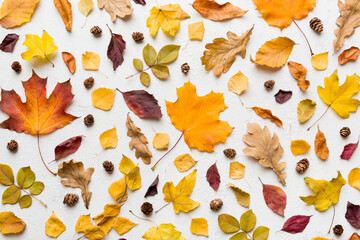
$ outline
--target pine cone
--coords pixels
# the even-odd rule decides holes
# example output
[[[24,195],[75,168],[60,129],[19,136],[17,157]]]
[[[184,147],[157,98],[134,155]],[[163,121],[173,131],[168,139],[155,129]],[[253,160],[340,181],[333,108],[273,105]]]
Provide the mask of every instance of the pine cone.
[[[90,30],[91,33],[96,37],[100,37],[102,33],[102,29],[98,26],[93,26]]]
[[[89,127],[93,126],[94,122],[94,118],[93,115],[89,114],[84,118],[84,124],[88,127]]]
[[[309,163],[308,159],[305,158],[301,160],[297,163],[296,167],[296,171],[300,174],[304,172],[308,169],[309,165]]]
[[[181,71],[186,74],[189,72],[190,68],[191,67],[187,64],[189,63],[185,63],[181,65]]]
[[[153,212],[153,207],[151,203],[149,202],[144,202],[141,207],[141,211],[144,213],[142,214],[149,215]]]
[[[341,127],[340,134],[342,137],[348,137],[351,133],[351,131],[349,127],[343,127],[342,129]]]
[[[135,42],[141,42],[144,38],[144,37],[143,33],[139,32],[133,32],[132,37],[133,38]]]
[[[343,225],[335,225],[333,229],[334,234],[338,236],[342,235],[342,234],[344,230],[342,226]]]
[[[315,17],[314,18],[310,20],[310,26],[315,32],[319,33],[323,31],[323,24],[321,20],[319,18]]]
[[[274,89],[273,88],[275,84],[275,81],[273,80],[269,80],[264,83],[264,87],[268,90]]]
[[[226,157],[233,159],[236,155],[236,151],[234,149],[228,148],[229,149],[225,149],[223,152]]]
[[[88,77],[90,78],[85,79],[84,84],[85,88],[88,89],[92,88],[94,84],[94,78],[92,77]]]
[[[223,205],[223,201],[220,199],[215,199],[211,201],[210,204],[210,209],[214,211],[218,211],[222,206]]]
[[[7,148],[9,151],[14,153],[18,151],[18,145],[17,141],[13,140],[11,140],[11,141],[7,143]]]
[[[70,194],[66,194],[65,198],[64,196],[63,204],[65,204],[69,206],[73,206],[74,205],[78,202],[79,196],[76,194],[68,193]]]
[[[17,61],[14,61],[11,66],[11,67],[16,73],[20,73],[22,69],[22,68],[21,64]]]
[[[112,162],[110,161],[104,161],[103,164],[104,169],[108,172],[112,172],[114,170],[114,166]]]

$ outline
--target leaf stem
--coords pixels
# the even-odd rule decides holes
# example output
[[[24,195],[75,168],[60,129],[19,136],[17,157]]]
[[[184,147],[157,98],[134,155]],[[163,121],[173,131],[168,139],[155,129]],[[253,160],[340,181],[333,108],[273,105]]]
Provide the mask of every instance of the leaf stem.
[[[249,234],[248,232],[245,232],[247,236],[251,239],[253,239]]]
[[[308,45],[310,50],[311,56],[315,55],[314,54],[311,47],[309,42],[305,34],[299,26],[295,21],[294,19],[293,21],[294,23],[300,31],[304,37]]]
[[[150,69],[154,66],[156,65],[152,65],[152,66],[147,67],[149,68],[143,69],[143,70],[129,76],[124,79],[127,79],[131,78],[146,71]]]
[[[151,222],[158,227],[157,223],[150,219],[143,218],[139,216],[138,216],[131,211],[133,210],[129,210],[130,213],[134,216],[142,220],[144,220],[150,222]]]
[[[40,147],[40,136],[38,132],[37,136],[37,140],[38,150],[42,161],[47,170],[55,176],[58,174],[53,172],[48,168],[48,167],[45,162],[42,155]]]
[[[155,211],[155,213],[157,213],[161,210],[167,206],[171,203],[173,203],[171,202],[173,201],[169,202],[162,206],[162,207]]]
[[[333,208],[333,215],[330,227],[328,233],[332,232],[331,231],[332,226],[334,221],[335,215],[335,206],[333,205],[332,204]]]
[[[47,207],[47,205],[39,199],[32,194],[28,192],[22,188],[20,189],[23,191],[31,197],[35,199],[40,202],[43,206]]]
[[[156,166],[166,155],[172,151],[179,142],[183,136],[184,134],[184,132],[182,132],[182,133],[177,141],[174,146],[163,155],[155,164],[151,169],[154,171]]]
[[[329,109],[330,108],[330,104],[325,111],[320,117],[320,118],[313,123],[307,130],[308,131],[322,119]]]
[[[51,63],[53,68],[54,68],[54,63],[51,61],[50,60],[47,56],[48,55],[44,54],[46,60],[50,63]]]

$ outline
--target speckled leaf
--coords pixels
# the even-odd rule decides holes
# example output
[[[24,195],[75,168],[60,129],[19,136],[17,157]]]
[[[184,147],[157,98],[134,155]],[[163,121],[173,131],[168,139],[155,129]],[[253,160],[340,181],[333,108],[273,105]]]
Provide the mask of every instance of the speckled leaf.
[[[32,197],[31,199],[30,195],[26,195],[22,196],[19,200],[19,205],[21,209],[30,207],[32,203]]]
[[[150,75],[146,72],[142,72],[140,75],[140,81],[144,86],[148,87],[150,85],[151,79]]]
[[[157,58],[157,54],[155,49],[149,44],[147,44],[143,49],[143,56],[145,63],[149,66],[151,66],[155,64]]]
[[[143,70],[143,63],[140,59],[134,58],[133,61],[133,66],[134,66],[136,70],[141,71]]]
[[[10,166],[4,164],[0,164],[0,183],[6,186],[9,186],[14,184],[14,178],[12,170]]]
[[[165,79],[169,77],[170,77],[169,68],[166,66],[161,64],[159,65],[155,65],[152,67],[151,68],[152,71],[155,76],[160,79]]]
[[[262,226],[258,226],[260,227],[257,227],[253,233],[253,240],[266,240],[268,238],[269,232],[269,228]]]
[[[41,181],[36,181],[29,189],[30,193],[34,195],[38,195],[39,194],[43,191],[45,187],[44,183],[40,182]]]
[[[28,188],[34,183],[35,179],[35,174],[31,169],[30,167],[24,167],[20,169],[19,170],[17,174],[17,180],[16,178],[19,187],[22,188]]]

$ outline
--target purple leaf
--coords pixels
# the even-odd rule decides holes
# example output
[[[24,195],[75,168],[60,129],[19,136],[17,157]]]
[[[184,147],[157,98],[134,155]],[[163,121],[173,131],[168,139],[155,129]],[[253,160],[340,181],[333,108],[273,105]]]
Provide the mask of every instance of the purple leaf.
[[[284,231],[293,234],[299,233],[304,231],[310,220],[311,216],[297,215],[290,217],[286,222],[285,222],[281,231]]]
[[[127,105],[138,117],[142,119],[147,118],[161,118],[162,116],[161,110],[157,100],[155,99],[153,95],[144,90],[135,90],[126,92],[122,92],[119,90],[122,94]]]
[[[220,182],[220,176],[215,162],[207,171],[206,177],[208,182],[209,182],[210,186],[216,191],[218,190]]]
[[[0,45],[0,50],[4,51],[5,52],[13,52],[15,45],[19,38],[19,35],[15,34],[8,34],[3,40],[1,44]]]
[[[157,194],[158,193],[157,188],[157,187],[159,180],[159,176],[158,174],[156,178],[153,182],[149,187],[146,192],[144,196],[145,198],[149,196],[153,196]]]
[[[133,1],[137,4],[143,5],[147,5],[146,4],[145,0],[135,0]]]
[[[359,142],[359,141],[356,143],[352,143],[345,145],[342,153],[340,157],[341,157],[341,159],[349,160],[358,146]]]
[[[354,227],[359,229],[360,227],[360,206],[358,205],[353,204],[349,202],[348,201],[347,207],[347,211],[345,215],[345,217],[350,224]]]
[[[278,103],[282,104],[289,100],[292,96],[292,91],[285,91],[280,89],[276,95],[275,94],[275,98]]]
[[[75,136],[63,142],[56,146],[55,151],[55,160],[59,160],[59,159],[67,156],[71,154],[76,152],[80,146],[82,141],[82,137],[85,137],[83,136]]]
[[[121,35],[117,34],[114,34],[110,28],[109,29],[111,34],[111,38],[110,42],[108,46],[107,53],[108,58],[113,62],[113,67],[114,71],[116,70],[118,66],[122,64],[124,60],[123,55],[123,53],[126,47],[126,43],[123,39]]]

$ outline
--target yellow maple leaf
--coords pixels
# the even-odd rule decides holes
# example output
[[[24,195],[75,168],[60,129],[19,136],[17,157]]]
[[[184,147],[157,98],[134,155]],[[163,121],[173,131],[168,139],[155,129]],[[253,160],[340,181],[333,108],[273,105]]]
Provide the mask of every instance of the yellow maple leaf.
[[[48,236],[56,238],[63,233],[66,229],[66,227],[60,219],[56,216],[54,212],[52,212],[52,214],[45,224],[45,232]]]
[[[1,7],[1,15],[0,24],[5,28],[12,28],[20,26],[30,21],[32,15],[39,0],[4,0]]]
[[[163,239],[170,240],[180,240],[181,238],[181,232],[177,231],[175,228],[175,226],[170,223],[166,224],[160,224],[160,225],[156,227],[154,226],[147,230],[143,236],[141,237],[147,240],[165,240]]]
[[[150,15],[147,19],[146,24],[149,29],[150,35],[155,38],[157,34],[160,26],[164,33],[170,36],[174,37],[177,32],[180,28],[180,20],[182,20],[191,17],[187,13],[182,10],[179,4],[168,4],[163,6],[157,7],[153,7],[150,11]]]
[[[125,178],[127,186],[133,191],[139,189],[141,186],[141,178],[140,171],[139,167],[134,164],[131,159],[130,159],[124,155],[119,165],[119,169],[124,175],[125,173]]]

